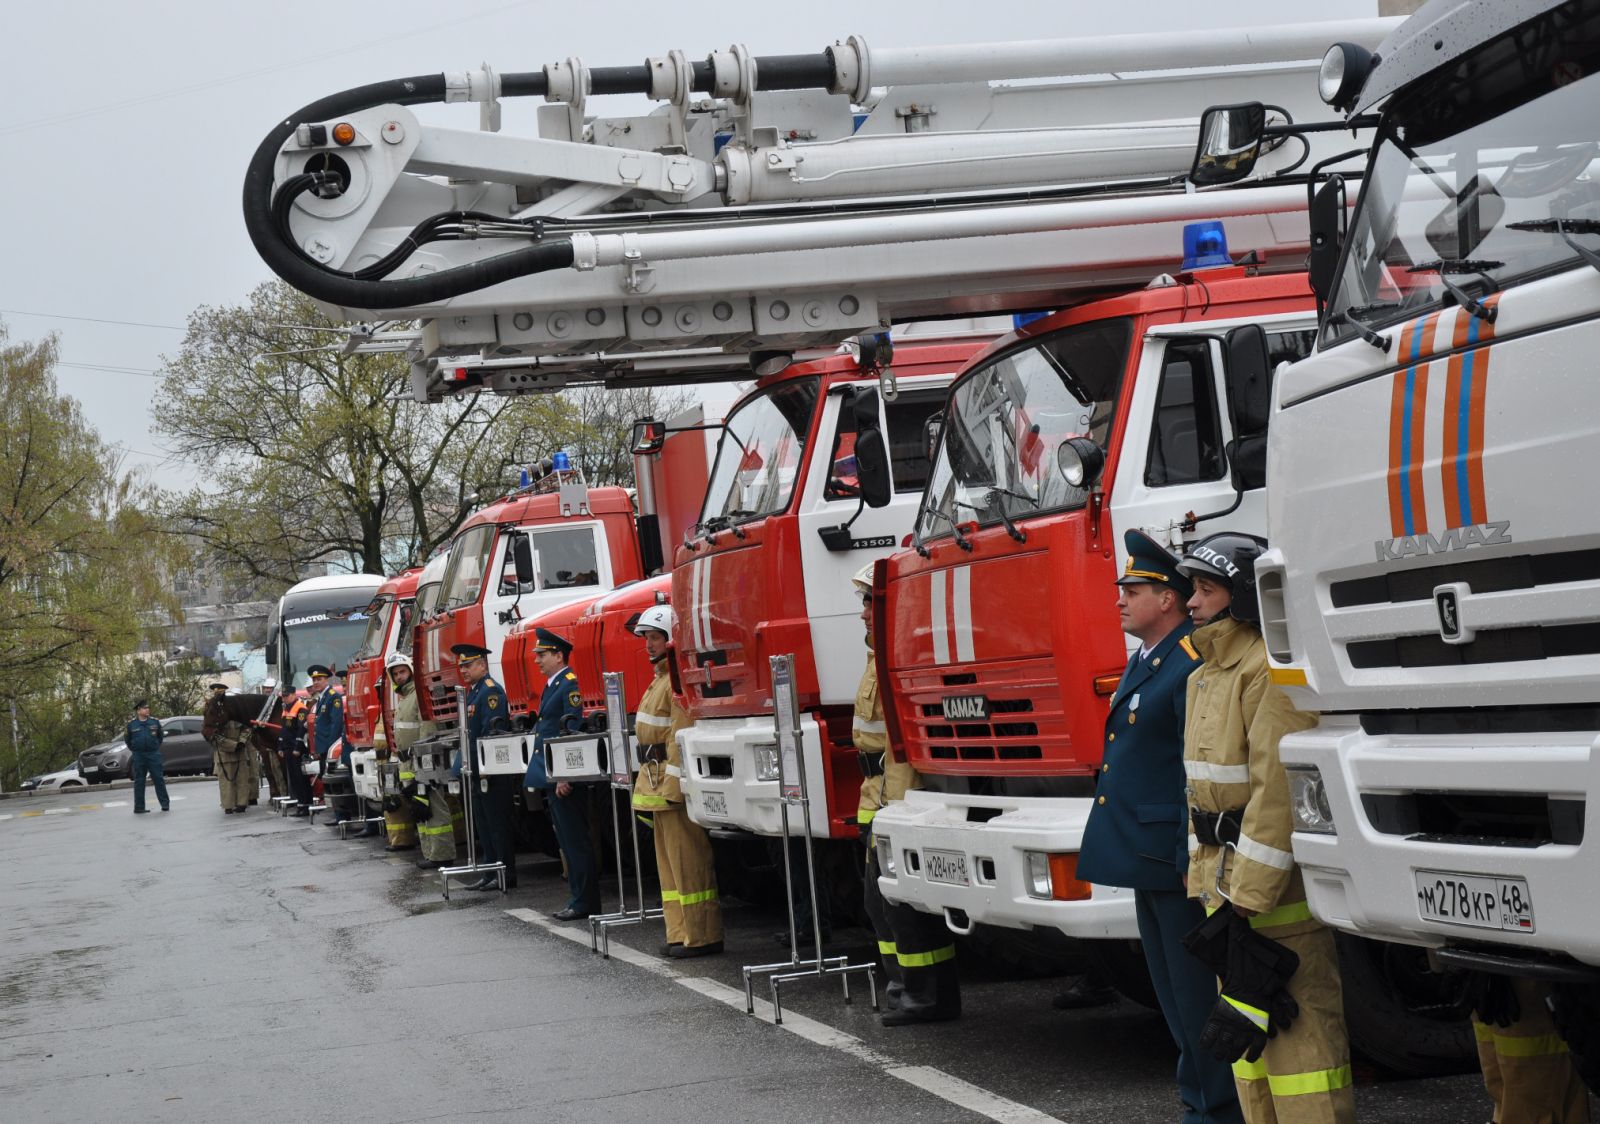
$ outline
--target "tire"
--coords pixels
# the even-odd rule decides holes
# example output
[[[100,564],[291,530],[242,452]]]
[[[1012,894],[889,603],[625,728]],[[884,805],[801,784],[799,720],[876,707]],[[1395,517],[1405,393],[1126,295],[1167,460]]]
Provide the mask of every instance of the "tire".
[[[84,781],[79,780],[66,780],[59,786],[63,789],[72,788],[78,788],[85,787]]]
[[[1397,1076],[1416,1078],[1469,1073],[1479,1068],[1475,1041],[1470,1021],[1461,1012],[1446,976],[1428,970],[1426,953],[1420,948],[1359,938],[1340,932],[1335,934],[1339,955],[1347,1027],[1352,1050]]]
[[[1092,960],[1108,978],[1117,991],[1125,997],[1152,1010],[1160,1010],[1159,1000],[1155,992],[1141,942],[1135,939],[1109,939],[1087,942]]]
[[[1559,984],[1552,987],[1551,1010],[1555,1025],[1568,1045],[1574,1067],[1591,1092],[1600,1095],[1600,985]]]

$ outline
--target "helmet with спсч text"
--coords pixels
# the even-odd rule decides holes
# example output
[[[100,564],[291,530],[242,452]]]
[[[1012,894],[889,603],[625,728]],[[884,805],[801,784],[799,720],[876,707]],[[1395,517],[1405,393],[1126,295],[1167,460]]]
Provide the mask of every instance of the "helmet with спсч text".
[[[1259,626],[1260,617],[1255,568],[1256,561],[1267,548],[1267,540],[1242,532],[1220,532],[1200,540],[1188,547],[1183,558],[1178,564],[1178,570],[1189,577],[1203,576],[1227,585],[1231,594],[1231,603],[1227,612],[1237,620]]]

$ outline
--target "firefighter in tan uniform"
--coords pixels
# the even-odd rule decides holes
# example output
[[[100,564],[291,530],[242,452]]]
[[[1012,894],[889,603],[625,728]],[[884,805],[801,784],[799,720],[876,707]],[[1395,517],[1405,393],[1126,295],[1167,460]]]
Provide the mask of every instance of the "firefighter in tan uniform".
[[[723,922],[708,832],[688,818],[681,789],[681,753],[675,735],[691,721],[673,694],[668,666],[673,615],[670,606],[656,605],[645,610],[635,624],[634,633],[643,638],[656,675],[639,703],[634,724],[641,762],[631,802],[636,813],[651,815],[667,939],[664,955],[685,959],[723,951]]]
[[[417,785],[409,748],[425,734],[431,735],[434,727],[429,722],[424,733],[420,720],[410,658],[403,653],[393,652],[385,662],[393,693],[393,736],[386,730],[381,719],[374,733],[374,746],[379,763],[387,763],[391,756],[396,760],[398,785],[394,791],[384,790],[383,804],[388,853],[416,849],[418,842],[416,803],[407,793],[407,786],[413,793]]]
[[[884,900],[878,885],[879,867],[871,826],[878,811],[922,783],[911,765],[888,752],[888,735],[872,649],[872,563],[868,563],[851,580],[863,603],[861,618],[866,628],[868,656],[856,697],[851,735],[860,756],[863,781],[856,819],[866,845],[864,905],[872,924],[889,981],[882,1022],[886,1027],[951,1020],[960,1016],[960,992],[953,937],[938,917]]]
[[[1311,916],[1300,872],[1290,852],[1292,826],[1287,779],[1277,751],[1282,735],[1314,726],[1315,717],[1297,710],[1271,681],[1259,625],[1254,566],[1266,543],[1252,536],[1224,531],[1192,545],[1178,567],[1196,586],[1188,605],[1197,627],[1191,638],[1204,661],[1188,682],[1184,762],[1191,807],[1187,888],[1210,915],[1184,942],[1220,976],[1220,993],[1199,1042],[1219,1060],[1232,1062],[1241,1105],[1247,1124],[1346,1124],[1354,1120],[1354,1100],[1337,956],[1332,933]]]
[[[1532,979],[1475,973],[1472,978],[1474,1007],[1472,1020],[1485,1086],[1495,1105],[1491,1124],[1588,1124],[1590,1117],[1588,1091],[1572,1063],[1570,1051],[1554,1023],[1547,1003],[1550,993],[1549,984]]]

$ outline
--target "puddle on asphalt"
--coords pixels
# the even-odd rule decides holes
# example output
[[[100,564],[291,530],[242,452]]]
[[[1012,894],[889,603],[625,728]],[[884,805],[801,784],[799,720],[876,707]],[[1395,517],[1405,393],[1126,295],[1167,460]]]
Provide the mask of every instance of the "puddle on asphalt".
[[[33,1002],[57,1000],[69,994],[85,998],[97,998],[103,993],[103,982],[98,969],[112,947],[97,945],[54,950],[48,953],[25,958],[0,971],[0,1026],[20,1025],[27,1017],[24,1006]]]

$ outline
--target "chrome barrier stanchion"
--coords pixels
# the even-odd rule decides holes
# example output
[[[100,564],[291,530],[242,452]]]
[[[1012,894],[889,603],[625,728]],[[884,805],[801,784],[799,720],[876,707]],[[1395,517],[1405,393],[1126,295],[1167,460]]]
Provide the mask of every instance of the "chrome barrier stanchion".
[[[744,966],[743,971],[747,1013],[754,1014],[754,976],[768,975],[776,1024],[782,1024],[781,985],[788,982],[837,976],[841,980],[844,1003],[852,1002],[848,978],[850,973],[863,972],[867,975],[874,1011],[879,1010],[875,963],[850,963],[848,956],[824,957],[810,815],[810,805],[798,708],[794,685],[793,655],[770,656],[775,732],[778,745],[781,831],[790,941],[790,961],[780,963]],[[791,866],[789,808],[800,807],[805,843],[807,890],[812,919],[813,957],[802,958],[799,951]]]
[[[449,900],[449,880],[453,877],[496,875],[500,892],[505,893],[506,868],[502,862],[480,864],[477,859],[476,850],[475,821],[472,796],[478,791],[481,783],[476,755],[471,746],[467,726],[466,687],[457,685],[456,690],[458,726],[458,748],[462,762],[460,785],[463,804],[467,850],[467,862],[465,866],[441,867],[439,871],[444,899]]]
[[[646,909],[638,830],[638,819],[632,808],[633,780],[631,742],[627,731],[622,672],[606,672],[604,676],[607,711],[609,780],[612,806],[619,892],[619,911],[591,916],[591,949],[609,959],[609,936],[611,928],[635,924],[665,917],[662,908]],[[629,910],[626,900],[626,884],[622,858],[621,814],[618,810],[616,796],[619,791],[625,796],[636,878],[637,907]]]

